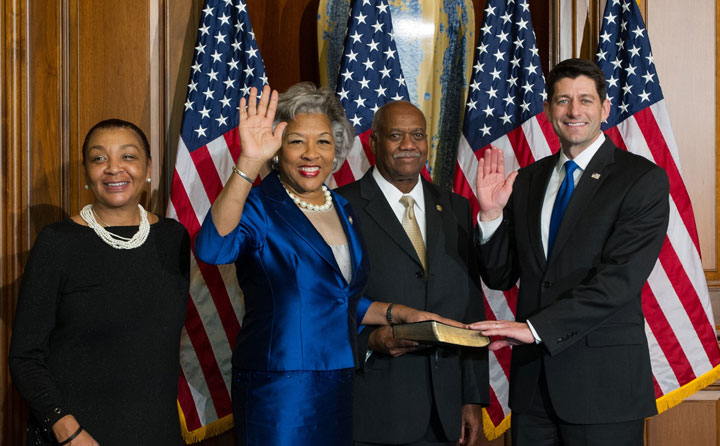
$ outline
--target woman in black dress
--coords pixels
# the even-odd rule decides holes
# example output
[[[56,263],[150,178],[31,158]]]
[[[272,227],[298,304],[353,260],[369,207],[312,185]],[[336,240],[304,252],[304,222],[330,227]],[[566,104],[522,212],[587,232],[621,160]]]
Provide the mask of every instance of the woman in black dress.
[[[10,349],[9,363],[13,381],[30,406],[27,445],[61,444],[74,446],[97,445],[180,445],[181,439],[176,401],[179,370],[179,343],[186,310],[189,281],[189,240],[186,230],[178,222],[146,212],[139,203],[150,178],[151,160],[147,138],[139,128],[125,121],[107,120],[97,124],[88,132],[82,150],[87,186],[94,196],[94,203],[83,208],[79,215],[48,226],[40,233],[31,252],[23,277]]]

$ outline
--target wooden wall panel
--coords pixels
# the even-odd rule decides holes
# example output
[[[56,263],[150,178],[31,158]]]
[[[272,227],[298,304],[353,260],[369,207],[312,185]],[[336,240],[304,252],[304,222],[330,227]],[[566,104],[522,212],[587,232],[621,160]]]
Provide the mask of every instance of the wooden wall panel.
[[[270,2],[263,0],[246,0],[247,7],[259,47],[262,54],[270,84],[281,92],[299,81],[319,82],[317,46],[317,11],[319,0],[278,0]]]
[[[715,113],[715,145],[714,149],[715,157],[715,169],[714,173],[715,183],[715,195],[714,200],[702,203],[706,206],[714,206],[715,214],[715,241],[714,252],[716,260],[716,269],[709,278],[715,287],[715,295],[720,302],[720,271],[717,270],[717,266],[720,262],[720,234],[717,226],[720,221],[720,29],[716,24],[715,37],[715,93],[714,97]],[[720,23],[720,0],[715,0],[715,24]],[[711,297],[714,291],[711,288]],[[716,322],[719,317],[716,316]],[[717,315],[717,307],[715,307]]]
[[[26,128],[28,132],[27,154],[28,158],[29,190],[29,236],[25,241],[25,249],[29,250],[32,241],[44,226],[67,216],[69,211],[68,192],[68,145],[66,127],[66,98],[64,92],[64,49],[63,34],[67,27],[61,2],[47,2],[40,0],[28,2],[28,14],[32,21],[42,19],[43,26],[29,29],[28,36],[29,62],[27,98],[28,103]]]
[[[85,183],[80,150],[85,134],[91,126],[102,119],[119,118],[134,122],[150,137],[151,133],[150,38],[149,4],[148,0],[125,0],[118,2],[70,0],[68,5],[69,27],[67,38],[69,42],[67,63],[70,148],[69,171],[71,198],[71,213],[77,213],[81,207],[91,201],[91,195],[82,187]]]
[[[166,92],[165,114],[167,118],[165,132],[167,136],[165,151],[166,155],[162,181],[166,191],[170,190],[182,120],[183,106],[186,99],[187,87],[190,77],[190,69],[201,13],[201,2],[169,1],[165,10],[166,40],[163,44],[165,51],[165,79],[164,86]]]
[[[646,14],[657,75],[664,94],[665,103],[676,141],[684,182],[692,203],[706,276],[717,281],[720,277],[718,269],[717,233],[718,229],[715,206],[717,181],[715,174],[716,159],[714,147],[718,129],[716,125],[717,103],[712,100],[717,66],[715,40],[718,30],[715,14],[716,0],[700,0],[690,9],[672,0],[648,0]],[[664,32],[669,29],[684,30],[680,32]]]
[[[27,106],[24,94],[26,87],[27,62],[26,58],[27,34],[24,25],[27,19],[27,8],[23,1],[8,1],[0,2],[0,71],[3,75],[0,79],[0,349],[0,423],[0,445],[12,445],[21,444],[25,418],[24,404],[11,386],[6,362],[15,306],[15,302],[25,249],[27,214],[23,211],[27,206],[27,176],[23,173],[27,162],[25,147],[27,143],[27,132],[24,126],[24,116]]]

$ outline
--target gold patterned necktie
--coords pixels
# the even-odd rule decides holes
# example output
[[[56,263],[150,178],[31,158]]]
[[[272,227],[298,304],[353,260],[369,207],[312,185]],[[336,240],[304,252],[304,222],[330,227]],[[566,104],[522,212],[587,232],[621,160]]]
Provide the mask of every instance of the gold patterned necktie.
[[[399,201],[405,206],[405,210],[402,221],[402,225],[410,240],[420,260],[424,270],[427,270],[426,265],[426,253],[425,246],[418,223],[415,217],[414,208],[415,201],[410,195],[403,195]]]

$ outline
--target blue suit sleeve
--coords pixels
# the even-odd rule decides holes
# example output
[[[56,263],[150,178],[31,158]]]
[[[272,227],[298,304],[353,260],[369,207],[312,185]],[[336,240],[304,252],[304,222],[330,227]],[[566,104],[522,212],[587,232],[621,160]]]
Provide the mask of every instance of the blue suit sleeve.
[[[259,248],[265,238],[267,227],[265,216],[262,205],[257,197],[251,194],[246,202],[240,222],[236,228],[225,236],[220,236],[212,217],[212,210],[209,210],[195,239],[194,251],[198,259],[208,264],[226,264],[235,262],[246,250]]]
[[[362,320],[364,319],[365,315],[373,301],[363,295],[358,302],[356,317],[357,318],[358,334],[365,328],[362,324]]]

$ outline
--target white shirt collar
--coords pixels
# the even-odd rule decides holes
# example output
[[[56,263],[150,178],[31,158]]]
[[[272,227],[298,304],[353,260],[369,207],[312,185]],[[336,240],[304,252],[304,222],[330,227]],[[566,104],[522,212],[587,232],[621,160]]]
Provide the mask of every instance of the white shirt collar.
[[[392,204],[399,202],[401,197],[404,195],[409,195],[415,200],[415,206],[417,206],[421,212],[424,212],[424,194],[420,174],[418,174],[418,180],[416,184],[410,192],[406,194],[401,191],[387,180],[382,175],[376,167],[373,167],[372,175],[387,201]]]
[[[601,132],[598,138],[590,145],[579,154],[573,160],[583,172],[585,171],[588,165],[606,139],[605,135]],[[556,167],[556,171],[562,169],[565,163],[569,159],[561,149],[561,153]]]

